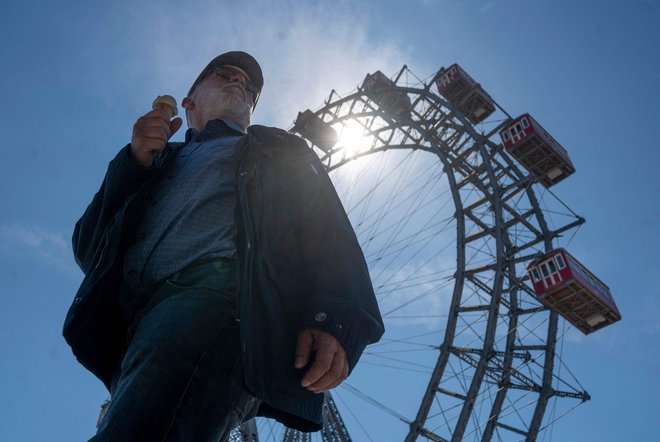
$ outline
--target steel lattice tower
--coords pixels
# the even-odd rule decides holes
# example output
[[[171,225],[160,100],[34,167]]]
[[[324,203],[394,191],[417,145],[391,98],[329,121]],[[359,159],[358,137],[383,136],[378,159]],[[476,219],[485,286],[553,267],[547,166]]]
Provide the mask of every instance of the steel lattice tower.
[[[330,393],[326,393],[322,411],[323,415],[323,428],[320,433],[323,442],[350,442],[352,441],[334,402]],[[286,429],[283,442],[311,442],[312,438],[310,433],[304,433],[290,429]]]
[[[228,442],[259,442],[258,432],[255,420],[251,419],[241,425],[231,433]]]
[[[344,423],[333,399],[330,393],[326,393],[322,411],[323,423],[323,428],[320,432],[321,436],[323,442],[352,442]],[[241,425],[240,427],[233,431],[228,442],[259,442],[255,420],[253,419]],[[282,442],[311,442],[312,438],[310,433],[301,432],[286,428]]]

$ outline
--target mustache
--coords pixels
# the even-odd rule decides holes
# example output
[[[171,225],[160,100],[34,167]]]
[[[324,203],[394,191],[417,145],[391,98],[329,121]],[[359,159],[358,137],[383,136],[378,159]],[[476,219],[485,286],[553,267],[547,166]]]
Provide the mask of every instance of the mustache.
[[[227,91],[225,90],[235,88],[240,90],[242,94],[244,99],[248,99],[248,94],[246,88],[245,90],[244,86],[239,83],[230,83],[228,84],[224,84],[219,88],[223,91]]]

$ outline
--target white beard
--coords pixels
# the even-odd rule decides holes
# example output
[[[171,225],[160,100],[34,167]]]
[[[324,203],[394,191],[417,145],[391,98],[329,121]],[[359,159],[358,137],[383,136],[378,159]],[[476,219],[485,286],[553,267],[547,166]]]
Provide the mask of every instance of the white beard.
[[[221,118],[225,118],[238,124],[245,129],[250,123],[250,119],[252,108],[240,95],[218,88],[214,88],[194,98],[195,103],[198,109],[205,117],[205,121]]]

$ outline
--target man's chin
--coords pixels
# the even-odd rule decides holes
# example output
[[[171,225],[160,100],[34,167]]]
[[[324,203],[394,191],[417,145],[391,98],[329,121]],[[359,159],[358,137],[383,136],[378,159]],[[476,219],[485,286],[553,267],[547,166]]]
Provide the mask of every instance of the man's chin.
[[[223,92],[228,95],[234,97],[242,102],[246,102],[248,99],[245,91],[241,88],[237,86],[231,86],[223,89]]]
[[[217,93],[213,95],[204,97],[204,101],[200,100],[200,110],[207,120],[214,119],[226,119],[234,122],[245,129],[249,125],[252,108],[239,97],[233,94],[225,92],[221,93]]]
[[[225,98],[219,105],[219,110],[228,112],[238,116],[249,116],[251,114],[251,110],[250,106],[245,103],[240,97],[234,96],[225,96]]]

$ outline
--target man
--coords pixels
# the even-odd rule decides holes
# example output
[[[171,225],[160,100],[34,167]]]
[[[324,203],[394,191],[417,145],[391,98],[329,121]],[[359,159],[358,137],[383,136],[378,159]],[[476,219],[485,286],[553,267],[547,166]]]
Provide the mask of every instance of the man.
[[[189,126],[184,143],[167,142],[183,123],[156,108],[136,121],[131,141],[110,163],[102,186],[75,227],[73,242],[75,257],[85,276],[65,321],[64,335],[80,362],[102,380],[111,393],[111,404],[94,440],[113,441],[148,440],[224,441],[232,428],[255,415],[268,416],[303,431],[320,430],[323,393],[341,383],[353,369],[366,345],[378,341],[384,330],[362,252],[345,213],[322,164],[303,140],[279,129],[248,125],[263,85],[262,69],[252,56],[238,51],[219,55],[199,74],[183,103]]]

